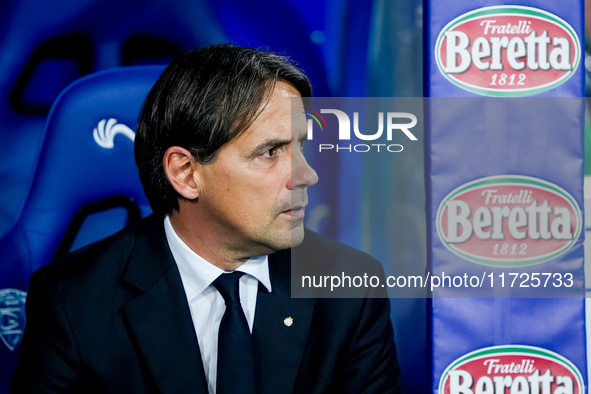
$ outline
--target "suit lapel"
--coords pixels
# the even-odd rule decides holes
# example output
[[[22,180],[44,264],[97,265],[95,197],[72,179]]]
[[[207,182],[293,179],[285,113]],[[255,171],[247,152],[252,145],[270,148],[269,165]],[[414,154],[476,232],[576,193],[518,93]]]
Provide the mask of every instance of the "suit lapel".
[[[314,310],[314,299],[291,298],[290,287],[290,278],[291,270],[290,266],[291,254],[289,249],[269,256],[269,266],[272,289],[271,293],[267,292],[263,285],[259,287],[253,332],[253,341],[255,348],[255,365],[257,369],[257,393],[263,394],[292,393],[300,363],[303,355]]]
[[[208,393],[207,385],[199,348],[186,298],[178,270],[168,246],[164,232],[162,220],[153,217],[138,235],[123,281],[137,288],[142,293],[125,305],[125,312],[140,349],[161,392],[168,393]]]

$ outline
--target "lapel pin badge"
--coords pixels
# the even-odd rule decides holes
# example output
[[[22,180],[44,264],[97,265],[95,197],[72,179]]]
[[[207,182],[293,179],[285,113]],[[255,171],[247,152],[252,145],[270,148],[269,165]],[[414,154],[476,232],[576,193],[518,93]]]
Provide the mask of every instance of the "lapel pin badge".
[[[292,317],[289,317],[285,318],[283,322],[285,326],[290,327],[293,323],[293,319]]]

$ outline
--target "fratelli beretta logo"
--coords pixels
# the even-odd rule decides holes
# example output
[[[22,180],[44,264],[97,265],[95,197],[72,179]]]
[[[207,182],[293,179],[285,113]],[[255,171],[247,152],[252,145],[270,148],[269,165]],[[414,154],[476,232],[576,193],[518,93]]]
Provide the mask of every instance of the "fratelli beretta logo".
[[[519,267],[543,263],[559,256],[571,248],[580,235],[582,225],[581,214],[578,204],[568,192],[556,185],[537,178],[514,175],[505,175],[482,178],[462,185],[451,192],[442,200],[437,213],[437,231],[442,242],[450,251],[463,258],[473,262],[491,266],[504,267]]]
[[[466,354],[451,363],[445,370],[440,378],[438,393],[443,394],[527,393],[546,394],[583,394],[583,378],[577,367],[570,361],[557,353],[537,347],[518,345],[504,345],[485,348]]]
[[[492,6],[478,9],[464,14],[449,22],[440,32],[435,47],[435,58],[440,71],[451,82],[464,89],[480,95],[503,97],[525,96],[537,94],[555,88],[570,78],[578,67],[581,56],[580,42],[574,29],[565,21],[553,14],[536,8],[521,6]]]

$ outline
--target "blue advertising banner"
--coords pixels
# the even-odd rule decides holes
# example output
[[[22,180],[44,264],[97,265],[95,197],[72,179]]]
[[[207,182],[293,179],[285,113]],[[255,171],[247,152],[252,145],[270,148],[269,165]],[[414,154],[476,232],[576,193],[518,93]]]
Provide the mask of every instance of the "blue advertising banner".
[[[510,4],[487,1],[459,2],[432,0],[426,2],[425,92],[428,97],[458,97],[453,99],[431,99],[428,111],[429,126],[426,135],[429,272],[440,278],[448,274],[448,286],[434,289],[430,310],[431,315],[432,393],[586,393],[586,374],[582,212],[583,206],[583,118],[582,25],[583,7],[582,2],[518,1]],[[479,294],[470,281],[474,276],[489,289]]]

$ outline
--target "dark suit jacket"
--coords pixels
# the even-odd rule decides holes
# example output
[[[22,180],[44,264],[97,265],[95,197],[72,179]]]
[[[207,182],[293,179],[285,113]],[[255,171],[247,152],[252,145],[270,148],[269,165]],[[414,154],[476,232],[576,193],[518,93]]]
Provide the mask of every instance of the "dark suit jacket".
[[[13,388],[14,393],[208,393],[197,340],[179,273],[165,238],[162,219],[152,216],[134,224],[111,237],[72,253],[34,273],[31,282],[26,306],[27,322]],[[389,299],[332,299],[292,298],[290,294],[290,251],[281,251],[268,257],[273,292],[268,293],[262,285],[258,294],[253,333],[258,394],[300,393],[388,393],[397,391],[398,369],[389,312]],[[308,232],[304,244],[336,259],[377,263],[364,254]],[[284,324],[285,317],[292,317],[294,323],[289,327]]]

